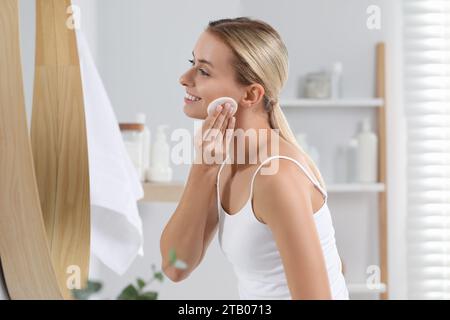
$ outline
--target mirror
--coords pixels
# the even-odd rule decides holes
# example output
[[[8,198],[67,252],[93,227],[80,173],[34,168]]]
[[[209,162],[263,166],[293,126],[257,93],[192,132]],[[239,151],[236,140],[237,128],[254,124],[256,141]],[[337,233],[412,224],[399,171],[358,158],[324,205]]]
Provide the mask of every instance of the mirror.
[[[86,133],[80,69],[74,31],[66,27],[66,11],[71,1],[37,0],[36,5],[36,50],[33,110],[30,135],[27,128],[21,67],[18,1],[2,2],[2,38],[8,50],[2,51],[1,61],[6,79],[2,81],[2,129],[6,134],[2,148],[5,159],[1,168],[3,180],[1,187],[2,200],[1,241],[2,266],[11,299],[25,299],[34,298],[45,299],[60,298],[71,299],[71,281],[67,274],[73,272],[77,283],[87,283],[90,249],[90,222],[89,183]]]

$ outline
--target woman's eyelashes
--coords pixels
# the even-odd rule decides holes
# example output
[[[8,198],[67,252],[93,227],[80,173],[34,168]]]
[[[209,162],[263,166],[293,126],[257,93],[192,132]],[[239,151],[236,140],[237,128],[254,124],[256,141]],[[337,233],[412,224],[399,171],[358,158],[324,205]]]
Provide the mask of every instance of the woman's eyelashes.
[[[201,75],[205,76],[209,76],[209,73],[204,70],[205,69],[199,68],[198,67],[198,71],[199,71]],[[191,66],[195,66],[195,64],[194,60],[190,59],[191,60],[187,60],[190,62]]]

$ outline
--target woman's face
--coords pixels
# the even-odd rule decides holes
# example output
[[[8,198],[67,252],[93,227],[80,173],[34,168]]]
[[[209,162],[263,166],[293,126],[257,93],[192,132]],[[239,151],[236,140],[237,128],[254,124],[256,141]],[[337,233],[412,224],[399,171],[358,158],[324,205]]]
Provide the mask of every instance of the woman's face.
[[[232,67],[233,54],[230,48],[219,39],[207,31],[202,33],[195,46],[190,69],[180,77],[180,83],[185,87],[186,93],[184,100],[184,112],[189,117],[197,119],[204,119],[208,116],[207,111],[208,105],[214,100],[220,97],[226,96],[231,97],[239,103],[245,91],[235,80],[235,73]]]

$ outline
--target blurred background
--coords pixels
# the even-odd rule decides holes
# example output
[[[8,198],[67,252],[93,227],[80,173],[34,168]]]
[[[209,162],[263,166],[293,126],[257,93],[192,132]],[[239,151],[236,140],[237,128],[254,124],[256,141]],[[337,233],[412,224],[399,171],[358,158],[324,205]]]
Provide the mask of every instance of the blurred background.
[[[449,298],[450,288],[449,167],[449,76],[449,32],[450,10],[447,1],[357,0],[274,1],[264,0],[195,1],[99,0],[74,0],[81,10],[81,29],[87,38],[92,53],[119,122],[128,123],[137,121],[137,114],[144,114],[153,144],[159,126],[166,125],[167,141],[171,148],[177,142],[170,138],[174,129],[184,128],[192,132],[194,122],[183,114],[183,99],[185,92],[177,80],[189,67],[188,60],[199,35],[211,20],[228,17],[247,16],[264,20],[279,31],[289,50],[290,62],[289,79],[281,95],[281,103],[290,124],[298,139],[316,160],[329,189],[329,203],[336,231],[337,244],[344,264],[346,278],[352,299],[404,299],[417,297],[419,291],[423,298]],[[137,278],[150,278],[153,264],[159,270],[161,261],[159,243],[161,232],[176,207],[176,203],[146,195],[138,205],[144,232],[144,256],[136,259],[124,275],[119,276],[99,261],[92,261],[92,278],[103,282],[103,289],[96,298],[114,298],[126,286]],[[174,283],[167,279],[151,284],[161,299],[238,299],[237,282],[231,266],[221,252],[216,237],[211,244],[203,262],[185,281]],[[21,0],[21,36],[27,109],[31,116],[34,61],[34,33],[35,13],[33,0]],[[385,181],[359,179],[354,164],[357,160],[357,143],[364,144],[364,157],[378,166],[380,151],[385,157],[386,174]],[[172,165],[171,185],[179,187],[186,181],[189,164]],[[385,75],[377,74],[377,46],[380,42],[385,44]],[[384,99],[377,98],[376,85],[384,84],[386,90]],[[385,127],[379,128],[379,109],[385,106]],[[158,183],[144,182],[146,194],[158,189]],[[364,172],[370,177],[374,167],[368,166]],[[379,133],[385,134],[386,144],[379,148],[382,138]],[[437,115],[440,120],[433,118],[426,122],[424,117]],[[435,136],[427,134],[434,129],[440,131]],[[428,14],[438,14],[440,18],[429,18]],[[380,221],[380,212],[384,212],[386,219]],[[375,140],[377,153],[372,153],[373,145]],[[380,276],[381,271],[385,272],[386,282]],[[382,193],[387,201],[383,208]],[[429,152],[429,157],[417,158]]]

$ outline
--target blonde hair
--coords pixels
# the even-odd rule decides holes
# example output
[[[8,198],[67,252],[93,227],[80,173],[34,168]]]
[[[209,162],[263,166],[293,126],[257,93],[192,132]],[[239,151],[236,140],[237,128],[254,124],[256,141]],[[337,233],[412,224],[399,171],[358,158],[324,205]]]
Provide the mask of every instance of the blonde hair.
[[[277,31],[268,24],[262,21],[243,17],[231,19],[223,19],[210,22],[206,30],[215,35],[231,48],[235,56],[234,66],[237,76],[237,82],[246,85],[257,83],[261,84],[265,88],[264,105],[266,110],[269,114],[270,124],[273,129],[279,129],[280,136],[298,148],[305,157],[307,163],[317,178],[322,187],[325,188],[325,184],[321,174],[314,162],[298,143],[280,106],[278,96],[288,77],[288,70],[289,66],[287,49]]]

